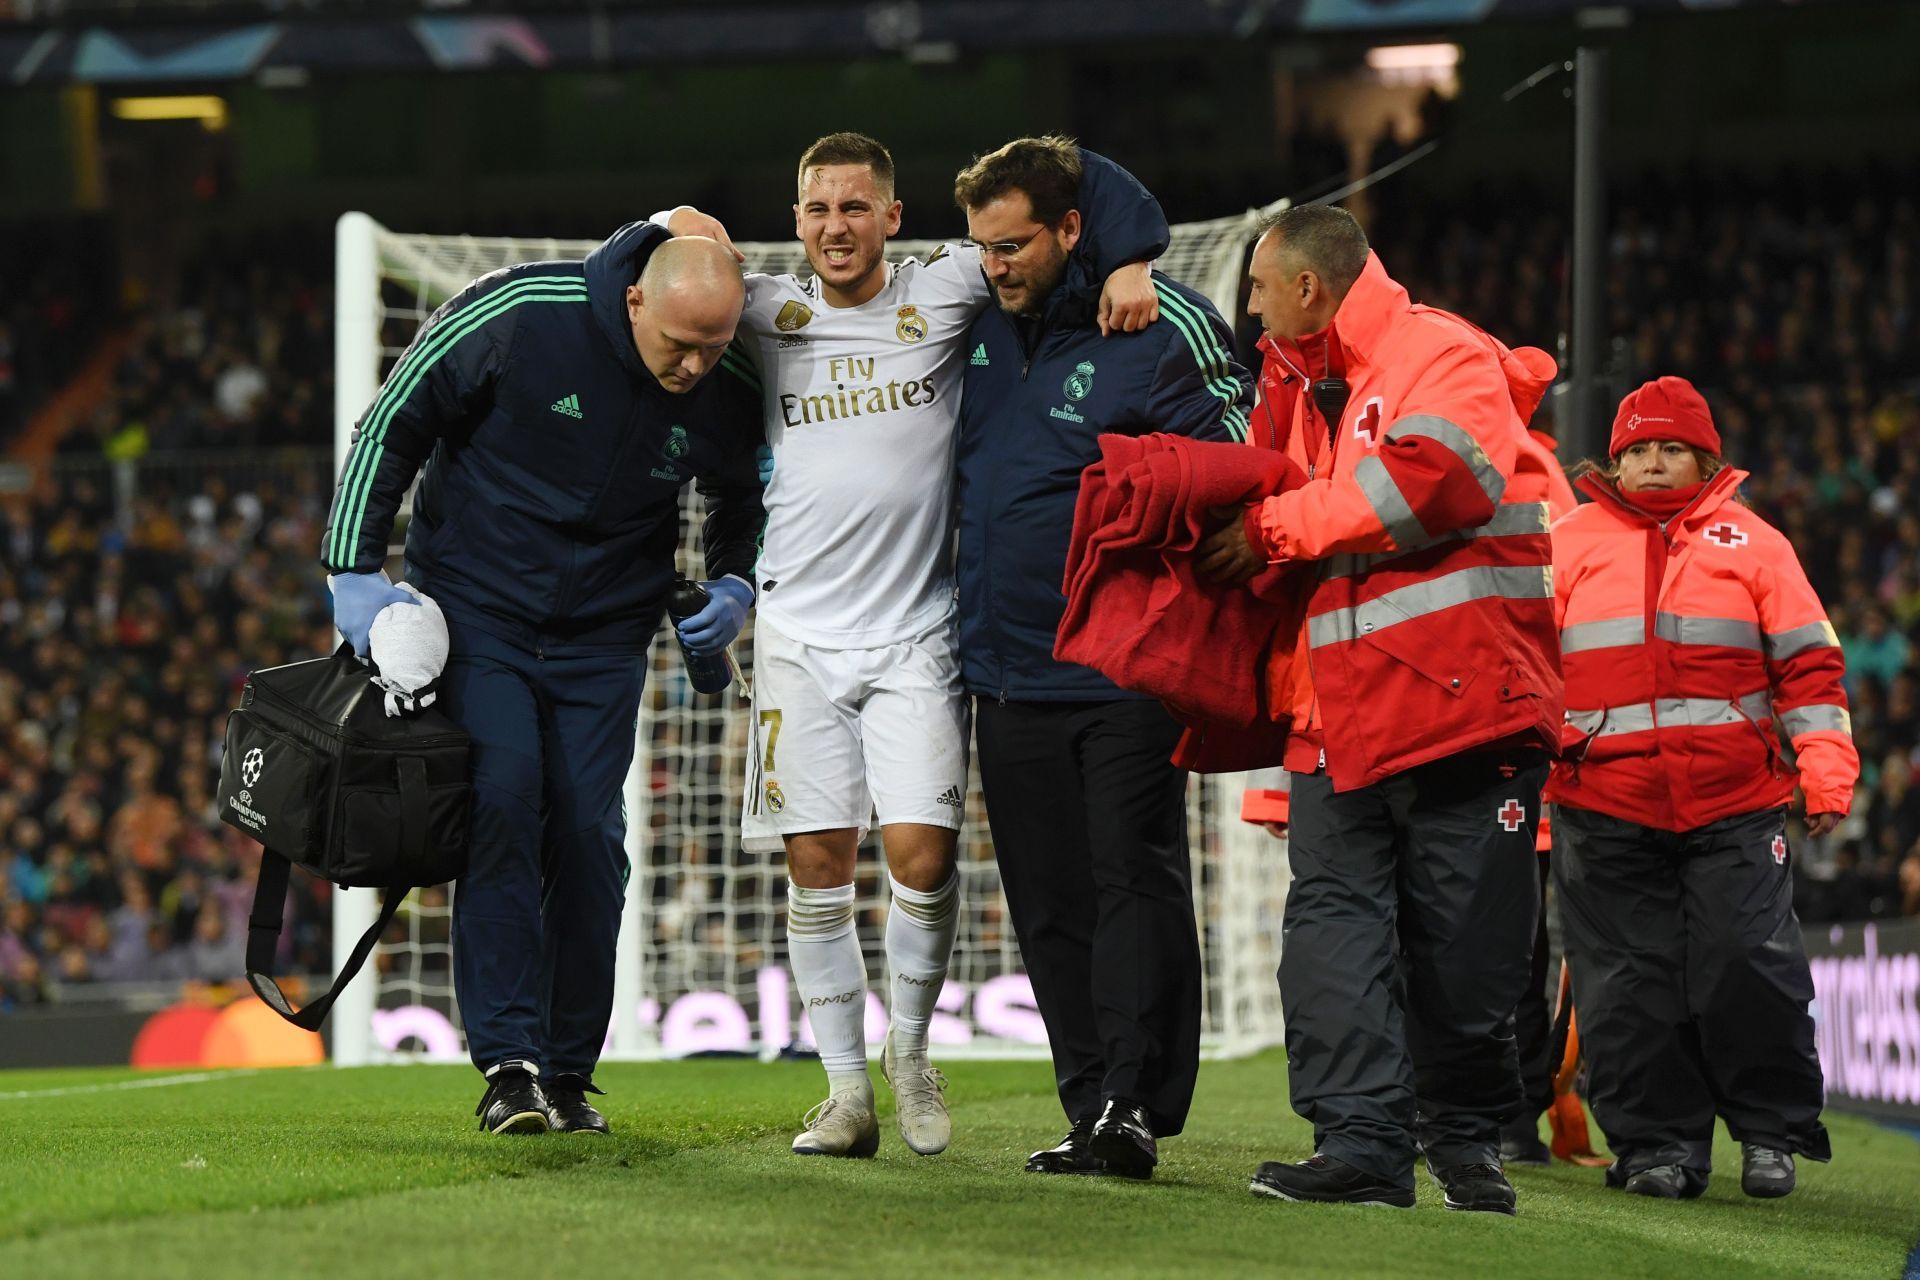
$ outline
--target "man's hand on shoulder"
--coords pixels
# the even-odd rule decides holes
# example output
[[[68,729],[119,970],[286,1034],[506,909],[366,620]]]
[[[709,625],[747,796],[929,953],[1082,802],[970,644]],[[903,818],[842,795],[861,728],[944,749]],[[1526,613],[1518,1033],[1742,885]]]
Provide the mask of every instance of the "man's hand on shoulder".
[[[351,645],[356,655],[366,659],[370,654],[370,633],[373,622],[389,604],[404,603],[418,607],[420,601],[412,594],[390,583],[383,572],[331,575],[328,580],[333,596],[333,612],[336,627]]]
[[[1146,328],[1159,317],[1159,297],[1152,280],[1150,263],[1138,262],[1118,268],[1107,278],[1100,297],[1097,318],[1102,336],[1109,336],[1114,332],[1136,332]]]
[[[689,205],[681,205],[672,210],[666,224],[668,231],[675,236],[702,236],[716,240],[731,253],[738,262],[745,263],[746,257],[734,244],[724,226],[719,220]]]

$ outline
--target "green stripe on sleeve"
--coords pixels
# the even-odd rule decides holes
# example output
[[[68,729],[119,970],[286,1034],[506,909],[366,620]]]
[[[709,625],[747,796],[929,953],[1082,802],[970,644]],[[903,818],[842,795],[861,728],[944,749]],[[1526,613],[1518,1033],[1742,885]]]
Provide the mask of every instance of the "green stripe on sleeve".
[[[391,373],[365,418],[340,483],[334,532],[329,546],[329,560],[336,569],[351,569],[364,518],[371,485],[378,468],[388,425],[431,367],[455,345],[494,318],[525,302],[588,302],[585,280],[571,276],[544,276],[521,279],[479,299],[422,334]]]
[[[745,358],[738,354],[733,348],[728,348],[720,358],[720,367],[733,374],[756,391],[763,391],[763,382],[758,373]]]
[[[1247,434],[1246,414],[1239,404],[1243,389],[1238,379],[1232,376],[1225,350],[1214,333],[1206,316],[1174,290],[1157,280],[1155,286],[1162,303],[1162,314],[1185,338],[1197,366],[1206,382],[1206,389],[1226,404],[1223,418],[1230,436],[1243,442]]]

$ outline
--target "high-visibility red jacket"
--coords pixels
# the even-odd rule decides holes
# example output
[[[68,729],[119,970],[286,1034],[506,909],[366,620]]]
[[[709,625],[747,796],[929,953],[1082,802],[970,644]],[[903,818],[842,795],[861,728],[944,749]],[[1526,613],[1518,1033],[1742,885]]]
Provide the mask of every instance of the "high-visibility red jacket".
[[[1310,661],[1311,687],[1296,700],[1295,733],[1318,743],[1336,791],[1359,787],[1432,760],[1495,742],[1557,743],[1563,693],[1554,633],[1547,509],[1550,457],[1524,448],[1526,422],[1555,372],[1551,357],[1534,349],[1511,350],[1461,318],[1411,302],[1372,255],[1326,331],[1284,346],[1269,341],[1250,443],[1283,447],[1314,478],[1249,510],[1246,526],[1250,543],[1272,562],[1317,561],[1320,570],[1301,640]],[[1338,423],[1327,424],[1311,400],[1310,383],[1329,372],[1345,375],[1351,393]],[[1311,767],[1289,753],[1289,768]]]
[[[1570,482],[1557,458],[1555,440],[1542,432],[1529,429],[1521,443],[1522,454],[1531,460],[1530,464],[1544,471],[1550,520],[1557,520],[1577,507],[1578,501]]]
[[[1860,768],[1841,679],[1845,665],[1834,632],[1787,539],[1734,497],[1746,473],[1728,467],[1666,525],[1627,504],[1608,482],[1589,476],[1579,486],[1595,498],[1553,526],[1555,597],[1566,682],[1567,706],[1562,759],[1552,773],[1545,795],[1556,803],[1603,812],[1664,830],[1688,831],[1726,816],[1782,805],[1791,798],[1797,775],[1781,758],[1775,724],[1792,742],[1809,813],[1847,813]]]

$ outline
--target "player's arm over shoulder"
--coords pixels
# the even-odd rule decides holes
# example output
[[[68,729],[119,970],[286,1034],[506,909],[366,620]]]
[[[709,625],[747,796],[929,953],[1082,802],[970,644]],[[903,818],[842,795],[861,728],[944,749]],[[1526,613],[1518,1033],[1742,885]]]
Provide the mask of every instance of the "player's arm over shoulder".
[[[906,296],[913,301],[942,302],[946,301],[973,302],[984,300],[989,293],[979,249],[963,243],[946,242],[921,255],[900,260],[895,269]]]

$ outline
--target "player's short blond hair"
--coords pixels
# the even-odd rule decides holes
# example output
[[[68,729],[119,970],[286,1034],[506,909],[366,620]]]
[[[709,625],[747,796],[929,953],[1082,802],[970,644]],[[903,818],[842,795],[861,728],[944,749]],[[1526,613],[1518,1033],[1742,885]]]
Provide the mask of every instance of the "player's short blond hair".
[[[895,173],[894,162],[887,148],[873,137],[856,132],[837,132],[820,137],[802,153],[798,166],[797,185],[804,192],[808,170],[835,165],[865,165],[871,170],[876,188],[883,199],[890,201],[894,193]]]

